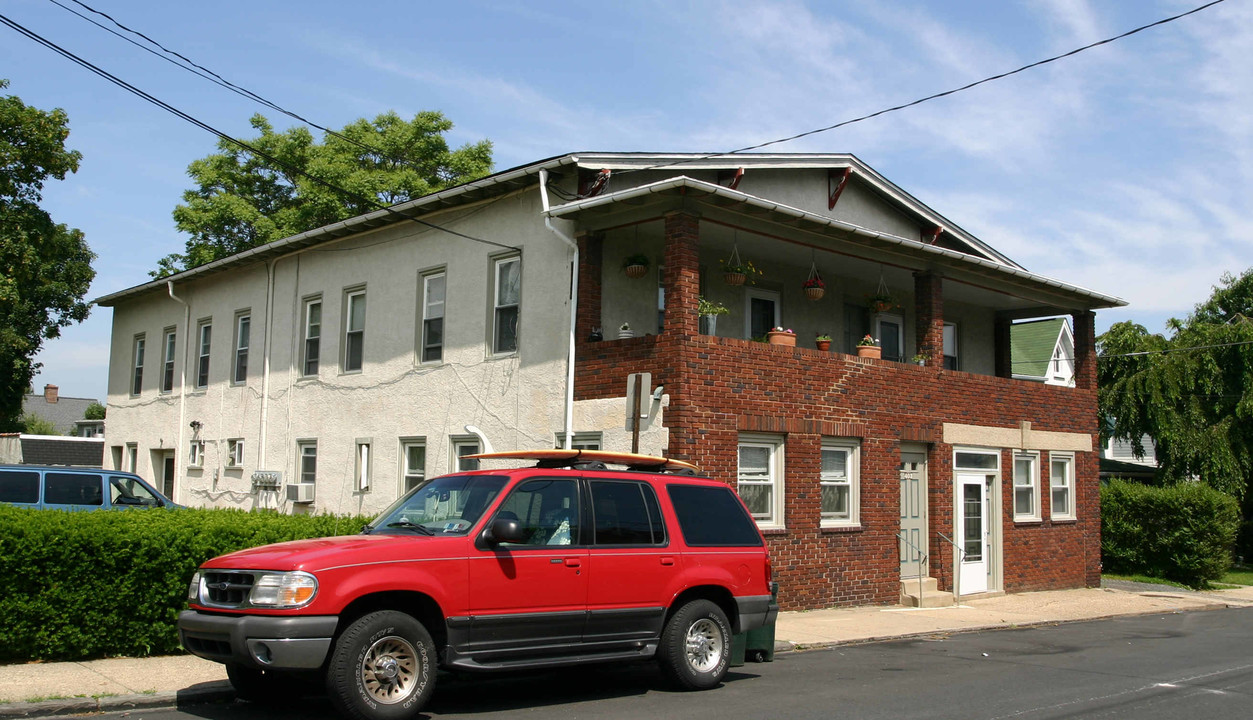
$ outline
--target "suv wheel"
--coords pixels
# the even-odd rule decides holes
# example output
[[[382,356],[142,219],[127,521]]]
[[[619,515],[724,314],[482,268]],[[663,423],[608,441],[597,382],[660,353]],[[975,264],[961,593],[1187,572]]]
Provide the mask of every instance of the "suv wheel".
[[[732,633],[726,615],[719,606],[709,600],[695,600],[680,607],[671,617],[664,629],[659,650],[659,658],[662,668],[669,679],[683,689],[700,690],[712,688],[721,683],[728,669],[732,642]]]
[[[430,635],[420,622],[405,613],[393,611],[380,611],[365,615],[351,624],[336,641],[327,672],[327,685],[331,702],[343,715],[360,720],[397,720],[414,716],[429,700],[435,684],[435,647]]]

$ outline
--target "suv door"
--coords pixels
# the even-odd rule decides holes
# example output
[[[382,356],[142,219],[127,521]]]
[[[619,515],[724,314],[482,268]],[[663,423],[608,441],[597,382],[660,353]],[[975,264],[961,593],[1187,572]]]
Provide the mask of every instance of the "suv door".
[[[680,569],[677,556],[669,546],[665,525],[654,488],[646,482],[622,479],[590,479],[588,483],[592,516],[592,543],[589,554],[588,627],[585,633],[585,643],[633,642],[657,638],[660,634],[668,604],[676,591],[675,586]]]
[[[469,610],[472,617],[466,653],[482,664],[534,656],[541,645],[545,654],[559,654],[581,642],[585,621],[588,576],[586,572],[587,549],[582,543],[579,483],[574,478],[530,478],[519,483],[502,502],[489,524],[502,517],[519,520],[527,540],[522,543],[476,544],[469,562]]]

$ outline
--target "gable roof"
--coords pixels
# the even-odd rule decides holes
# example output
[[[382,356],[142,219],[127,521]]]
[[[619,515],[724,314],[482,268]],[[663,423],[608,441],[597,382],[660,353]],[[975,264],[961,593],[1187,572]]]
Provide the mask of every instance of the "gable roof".
[[[37,416],[53,424],[57,431],[63,434],[69,434],[74,431],[76,422],[84,419],[86,410],[92,403],[96,403],[96,399],[60,396],[55,403],[47,402],[44,394],[39,393],[25,395],[23,401],[23,411]]]
[[[1012,324],[1010,332],[1012,373],[1017,376],[1048,377],[1049,365],[1056,348],[1068,326],[1064,318],[1059,317]]]

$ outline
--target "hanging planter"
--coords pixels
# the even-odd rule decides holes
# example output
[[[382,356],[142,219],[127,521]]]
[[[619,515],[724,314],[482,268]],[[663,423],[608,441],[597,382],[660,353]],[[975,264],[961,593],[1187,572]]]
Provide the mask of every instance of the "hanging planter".
[[[811,263],[811,268],[808,276],[803,285],[803,289],[808,299],[812,301],[820,300],[825,295],[825,284],[819,273],[815,263]]]
[[[647,273],[650,261],[647,255],[641,254],[633,254],[624,259],[623,264],[623,270],[625,275],[629,278],[636,279],[643,278]]]
[[[750,282],[752,276],[763,274],[751,262],[742,260],[738,252],[738,244],[733,246],[732,254],[727,258],[720,261],[724,276],[724,281],[727,285],[738,286]]]
[[[892,295],[885,281],[881,272],[878,285],[875,293],[867,296],[867,305],[873,313],[884,313],[899,308],[899,304]]]

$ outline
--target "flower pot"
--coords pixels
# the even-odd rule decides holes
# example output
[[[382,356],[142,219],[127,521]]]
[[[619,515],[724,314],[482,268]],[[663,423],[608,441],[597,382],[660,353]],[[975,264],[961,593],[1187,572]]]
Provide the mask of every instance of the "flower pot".
[[[644,265],[628,265],[623,269],[626,276],[633,279],[638,279],[643,277],[647,274],[648,266]]]
[[[857,346],[858,357],[862,357],[873,358],[877,359],[881,358],[882,348],[878,346]]]
[[[808,299],[814,301],[819,300],[825,295],[825,289],[821,287],[805,287],[804,291]]]
[[[706,322],[706,334],[711,336],[716,335],[716,327],[717,315],[711,314],[702,316]]]
[[[819,340],[815,341],[817,349],[824,352],[829,351],[831,340]]]
[[[770,331],[767,335],[769,344],[794,347],[796,344],[796,334],[779,331]]]
[[[727,285],[737,286],[745,284],[747,278],[745,273],[733,272],[726,272],[724,275],[724,280]]]
[[[618,332],[618,339],[626,339],[635,337],[633,330],[629,329],[620,329]]]

